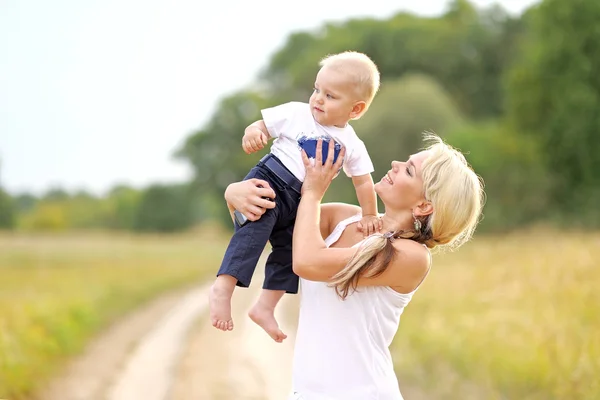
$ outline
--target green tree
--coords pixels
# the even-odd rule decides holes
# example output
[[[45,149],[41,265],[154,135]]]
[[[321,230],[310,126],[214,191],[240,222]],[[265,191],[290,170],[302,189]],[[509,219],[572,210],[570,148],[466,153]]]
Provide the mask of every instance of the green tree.
[[[222,100],[216,113],[205,127],[188,138],[182,148],[176,153],[176,157],[190,162],[195,172],[191,188],[193,197],[201,198],[201,208],[214,217],[230,224],[231,220],[223,199],[224,190],[229,183],[242,179],[267,150],[251,155],[244,154],[241,145],[243,133],[248,124],[261,118],[260,110],[270,105],[261,95],[251,92],[242,92],[226,98]],[[197,208],[193,215],[198,214]]]
[[[0,187],[0,229],[13,229],[15,226],[16,218],[15,205],[13,200],[9,194]]]
[[[0,229],[13,229],[15,225],[16,220],[16,216],[15,203],[13,199],[8,192],[4,191],[0,184]]]
[[[58,201],[44,201],[42,202],[38,202],[33,210],[22,216],[20,224],[23,229],[31,231],[62,231],[70,228],[69,224],[67,208],[64,202]]]
[[[196,215],[216,217],[230,226],[231,221],[223,201],[223,191],[230,182],[241,179],[263,154],[248,156],[242,152],[240,144],[244,129],[247,125],[260,117],[259,109],[290,101],[307,101],[312,90],[319,60],[327,54],[348,50],[364,51],[378,64],[382,77],[382,90],[368,114],[355,125],[374,157],[377,171],[386,171],[389,160],[401,157],[420,142],[420,132],[429,129],[443,135],[447,132],[460,117],[479,120],[496,119],[502,116],[505,102],[502,77],[515,58],[515,41],[523,35],[524,26],[520,17],[512,17],[499,6],[477,9],[467,0],[450,1],[447,11],[439,17],[427,18],[403,12],[386,19],[355,19],[339,23],[329,23],[313,31],[293,33],[284,44],[268,61],[252,91],[243,90],[222,100],[208,123],[188,138],[176,156],[190,162],[194,170],[193,191],[198,200]],[[355,199],[352,188],[347,179],[337,179],[330,194],[337,199],[351,201]],[[407,78],[402,84],[396,82],[401,78]]]
[[[489,230],[505,230],[542,220],[552,220],[555,216],[548,210],[551,179],[546,173],[538,143],[533,137],[524,137],[497,123],[466,123],[451,130],[445,138],[451,145],[461,150],[473,168],[484,180],[486,196],[486,203],[484,209],[484,218],[478,229]]]
[[[67,198],[60,200],[55,200],[54,202],[61,204],[64,209],[67,224],[69,229],[98,229],[107,227],[107,211],[104,205],[104,200],[89,193],[84,191],[80,191]]]
[[[515,53],[514,39],[522,30],[520,18],[511,16],[502,8],[496,5],[483,9],[476,9],[469,1],[457,0],[449,3],[447,12],[439,17],[427,18],[401,12],[386,20],[356,19],[341,23],[331,23],[314,32],[302,32],[291,35],[282,49],[275,53],[261,76],[261,82],[271,89],[270,95],[279,100],[284,99],[306,100],[310,93],[320,58],[327,54],[351,49],[364,52],[374,59],[380,69],[383,80],[394,79],[408,73],[420,72],[432,76],[448,91],[464,114],[474,118],[499,117],[503,111],[503,97],[502,76],[512,61]]]
[[[596,206],[600,195],[600,141],[597,136],[600,125],[600,52],[600,33],[597,28],[600,17],[600,2],[593,0],[575,0],[567,2],[556,0],[544,0],[530,16],[531,24],[527,40],[522,48],[521,57],[508,78],[509,99],[508,104],[511,119],[518,129],[532,134],[539,141],[546,156],[545,163],[555,182],[552,194],[552,203],[562,212],[585,223],[600,226],[600,212]]]
[[[22,193],[14,196],[15,206],[18,213],[26,213],[34,208],[38,200],[33,194],[27,193]]]
[[[122,185],[114,187],[109,193],[105,201],[107,209],[107,217],[106,226],[113,229],[120,229],[131,230],[135,227],[136,215],[139,207],[142,194],[139,190]]]
[[[191,198],[189,194],[189,189],[187,185],[157,185],[149,186],[142,194],[135,218],[134,223],[134,229],[139,231],[168,232],[180,231],[189,227],[193,224]]]
[[[42,200],[47,201],[62,201],[67,199],[71,196],[70,195],[67,191],[63,189],[58,187],[55,187],[50,189],[42,196]]]

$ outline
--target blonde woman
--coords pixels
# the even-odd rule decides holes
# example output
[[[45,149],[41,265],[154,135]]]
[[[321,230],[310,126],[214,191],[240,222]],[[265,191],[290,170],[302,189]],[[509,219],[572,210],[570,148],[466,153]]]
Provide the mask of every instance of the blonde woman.
[[[342,203],[321,204],[322,197],[341,166],[342,156],[334,164],[329,156],[324,165],[319,159],[312,165],[304,155],[306,173],[293,238],[293,269],[301,278],[302,298],[295,345],[291,399],[318,400],[342,399],[347,400],[402,400],[389,347],[398,328],[401,314],[431,269],[430,249],[440,246],[457,248],[471,238],[480,217],[484,196],[482,182],[468,165],[463,155],[433,135],[425,135],[430,146],[403,162],[393,161],[390,169],[374,187],[385,208],[385,212],[381,217],[384,230],[365,239],[356,226],[361,217],[359,207]],[[225,196],[230,206],[243,212],[250,218],[259,219],[263,209],[273,206],[261,197],[270,197],[269,188],[261,181],[246,181],[230,185]]]

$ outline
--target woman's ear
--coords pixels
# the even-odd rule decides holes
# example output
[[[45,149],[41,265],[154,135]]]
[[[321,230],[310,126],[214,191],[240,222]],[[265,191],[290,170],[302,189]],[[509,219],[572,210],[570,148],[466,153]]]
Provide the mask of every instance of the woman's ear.
[[[420,216],[426,216],[432,214],[434,210],[433,206],[431,202],[426,200],[417,205],[417,206],[414,210],[414,212],[415,216],[419,217]]]

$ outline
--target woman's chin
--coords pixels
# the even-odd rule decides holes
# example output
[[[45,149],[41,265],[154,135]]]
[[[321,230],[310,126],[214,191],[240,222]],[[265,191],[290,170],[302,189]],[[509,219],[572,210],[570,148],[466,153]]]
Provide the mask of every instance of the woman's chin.
[[[382,185],[382,182],[381,181],[374,183],[374,189],[377,195],[379,195],[379,192]]]

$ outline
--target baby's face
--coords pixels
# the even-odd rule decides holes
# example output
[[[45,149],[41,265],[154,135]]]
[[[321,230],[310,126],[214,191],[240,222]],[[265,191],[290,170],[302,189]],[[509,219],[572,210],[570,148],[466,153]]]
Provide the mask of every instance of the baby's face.
[[[316,78],[314,91],[310,98],[309,102],[312,114],[316,121],[321,125],[343,127],[354,117],[353,112],[355,105],[360,102],[356,92],[350,79],[347,74],[331,68],[323,67],[318,73]]]

